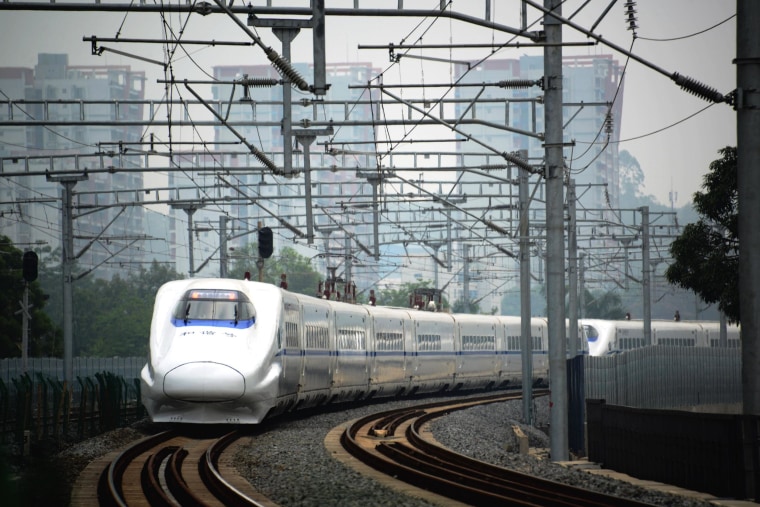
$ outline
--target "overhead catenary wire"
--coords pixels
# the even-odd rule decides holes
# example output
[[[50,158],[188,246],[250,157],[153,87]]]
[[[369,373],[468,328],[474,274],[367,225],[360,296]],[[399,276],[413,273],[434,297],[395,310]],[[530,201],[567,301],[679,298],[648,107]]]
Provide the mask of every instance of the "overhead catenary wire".
[[[309,91],[309,85],[292,66],[286,59],[281,56],[271,47],[264,44],[262,40],[241,21],[229,8],[222,0],[214,0],[217,5],[241,28],[242,28],[251,39],[264,50],[265,54],[272,64],[282,75],[286,76],[291,83],[302,91]]]

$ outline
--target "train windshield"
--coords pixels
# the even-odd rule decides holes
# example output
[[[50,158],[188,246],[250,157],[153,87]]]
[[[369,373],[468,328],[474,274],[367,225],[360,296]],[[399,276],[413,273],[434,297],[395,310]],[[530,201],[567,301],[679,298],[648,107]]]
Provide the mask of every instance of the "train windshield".
[[[255,321],[255,310],[253,305],[244,293],[233,290],[207,289],[194,289],[186,292],[176,307],[174,314],[175,322],[189,325],[197,321],[214,321],[236,326],[242,323],[250,325]],[[203,322],[207,325],[211,323]]]
[[[583,325],[584,331],[585,329],[587,339],[589,342],[593,342],[597,340],[599,336],[599,331],[593,326],[586,324],[587,325]]]

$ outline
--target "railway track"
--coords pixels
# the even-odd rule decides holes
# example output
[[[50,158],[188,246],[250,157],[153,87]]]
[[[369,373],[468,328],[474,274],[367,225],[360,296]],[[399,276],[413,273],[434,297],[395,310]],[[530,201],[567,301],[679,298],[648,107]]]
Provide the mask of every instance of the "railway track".
[[[565,506],[604,507],[608,506],[641,507],[647,504],[627,499],[602,494],[542,479],[472,459],[442,447],[424,435],[424,426],[432,419],[443,416],[452,411],[467,408],[478,404],[499,402],[519,398],[519,394],[509,393],[469,400],[465,402],[452,401],[378,413],[358,420],[345,429],[340,437],[342,445],[348,453],[372,468],[417,487],[468,505]]]
[[[121,452],[103,469],[98,482],[98,502],[103,507],[144,506],[183,506],[202,507],[229,506],[270,507],[276,504],[251,491],[243,492],[244,484],[224,477],[220,465],[220,455],[243,434],[238,430],[218,436],[183,434],[176,430],[169,430],[140,440]]]

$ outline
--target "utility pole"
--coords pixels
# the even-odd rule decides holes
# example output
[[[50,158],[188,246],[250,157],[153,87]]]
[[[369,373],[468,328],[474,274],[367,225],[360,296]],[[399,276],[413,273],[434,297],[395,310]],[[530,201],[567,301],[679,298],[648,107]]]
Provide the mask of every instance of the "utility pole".
[[[644,206],[640,208],[642,217],[642,279],[643,301],[644,339],[645,345],[652,345],[651,326],[651,268],[649,254],[649,206]]]
[[[545,154],[547,255],[547,305],[550,383],[552,408],[550,418],[551,423],[550,440],[551,460],[556,461],[567,461],[569,454],[568,431],[568,395],[567,391],[564,298],[565,271],[564,266],[564,208],[563,189],[564,183],[562,81],[562,21],[545,12],[544,19],[545,38],[547,45],[544,50],[545,103],[544,107],[545,125]],[[545,8],[561,16],[561,0],[544,0]]]
[[[63,320],[64,342],[64,381],[70,385],[73,381],[73,264],[76,257],[74,252],[73,217],[72,192],[77,182],[87,180],[87,175],[73,176],[58,176],[48,175],[47,180],[61,183],[63,187],[62,192],[61,222],[62,228],[62,260],[63,282]]]
[[[568,181],[567,199],[569,220],[568,227],[568,274],[569,278],[568,285],[568,324],[567,335],[569,339],[568,348],[568,356],[571,357],[578,355],[579,347],[578,324],[578,264],[577,241],[576,202],[576,193],[575,180],[571,178]]]
[[[29,339],[29,322],[31,319],[29,301],[29,281],[24,280],[24,288],[23,299],[20,303],[21,309],[15,313],[22,313],[22,371],[27,374],[28,370],[28,361]]]
[[[314,230],[312,201],[311,184],[311,163],[310,146],[315,140],[317,136],[328,136],[333,134],[333,128],[329,127],[326,129],[298,129],[292,131],[299,143],[303,146],[304,154],[304,182],[305,204],[307,232],[307,242],[310,246],[314,241]]]
[[[199,203],[177,203],[170,205],[174,209],[184,210],[188,218],[188,252],[189,266],[188,271],[189,277],[193,278],[195,273],[194,262],[193,224],[193,214],[198,210],[203,208],[205,204]]]
[[[462,298],[465,305],[464,313],[469,313],[472,311],[469,296],[470,289],[469,288],[470,275],[469,274],[469,245],[465,243],[462,244],[463,250],[463,294]]]
[[[748,415],[760,415],[760,296],[758,292],[760,285],[760,230],[757,226],[757,218],[760,214],[760,173],[757,169],[760,164],[760,33],[757,29],[760,23],[760,3],[755,0],[737,0],[737,57],[735,61],[737,72],[736,106],[737,118],[738,227],[741,246],[739,253],[739,289],[741,309],[743,412]]]
[[[519,233],[520,259],[521,345],[523,416],[523,423],[529,425],[533,423],[532,408],[532,366],[533,356],[532,351],[531,298],[530,259],[529,216],[529,173],[526,168],[519,167],[519,200],[520,212]]]
[[[228,270],[227,259],[227,234],[226,229],[228,218],[226,215],[222,215],[219,217],[220,239],[220,278],[226,278]]]

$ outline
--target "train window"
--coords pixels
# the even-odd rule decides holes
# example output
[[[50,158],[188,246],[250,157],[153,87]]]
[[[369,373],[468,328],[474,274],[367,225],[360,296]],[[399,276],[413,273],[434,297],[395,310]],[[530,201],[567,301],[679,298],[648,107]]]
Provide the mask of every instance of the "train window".
[[[594,327],[590,325],[583,325],[587,338],[588,342],[593,342],[597,340],[599,337],[599,331]]]
[[[418,348],[419,351],[436,351],[441,350],[441,335],[422,334],[417,336]]]
[[[625,350],[630,350],[638,348],[644,347],[644,338],[619,338],[619,345],[620,349]]]
[[[740,348],[740,340],[732,339],[728,339],[725,344],[725,348]],[[710,347],[723,347],[719,339],[710,339]]]
[[[464,335],[462,338],[462,350],[468,351],[481,350],[493,350],[495,343],[495,336],[486,336],[480,335],[476,336],[468,335]]]
[[[175,309],[174,318],[179,321],[184,321],[187,325],[189,321],[201,320],[230,321],[235,323],[255,320],[255,309],[246,295],[238,291],[229,290],[207,289],[200,290],[194,289],[186,292]]]
[[[298,348],[298,324],[294,322],[285,322],[285,343],[286,347],[291,348]]]
[[[378,351],[399,351],[403,350],[403,338],[401,333],[395,332],[380,332],[376,334],[376,346]]]
[[[328,328],[321,326],[308,324],[305,326],[306,332],[306,343],[305,348],[314,349],[328,349]]]
[[[338,329],[338,348],[341,350],[365,350],[365,334],[363,330],[359,330],[348,328]]]

